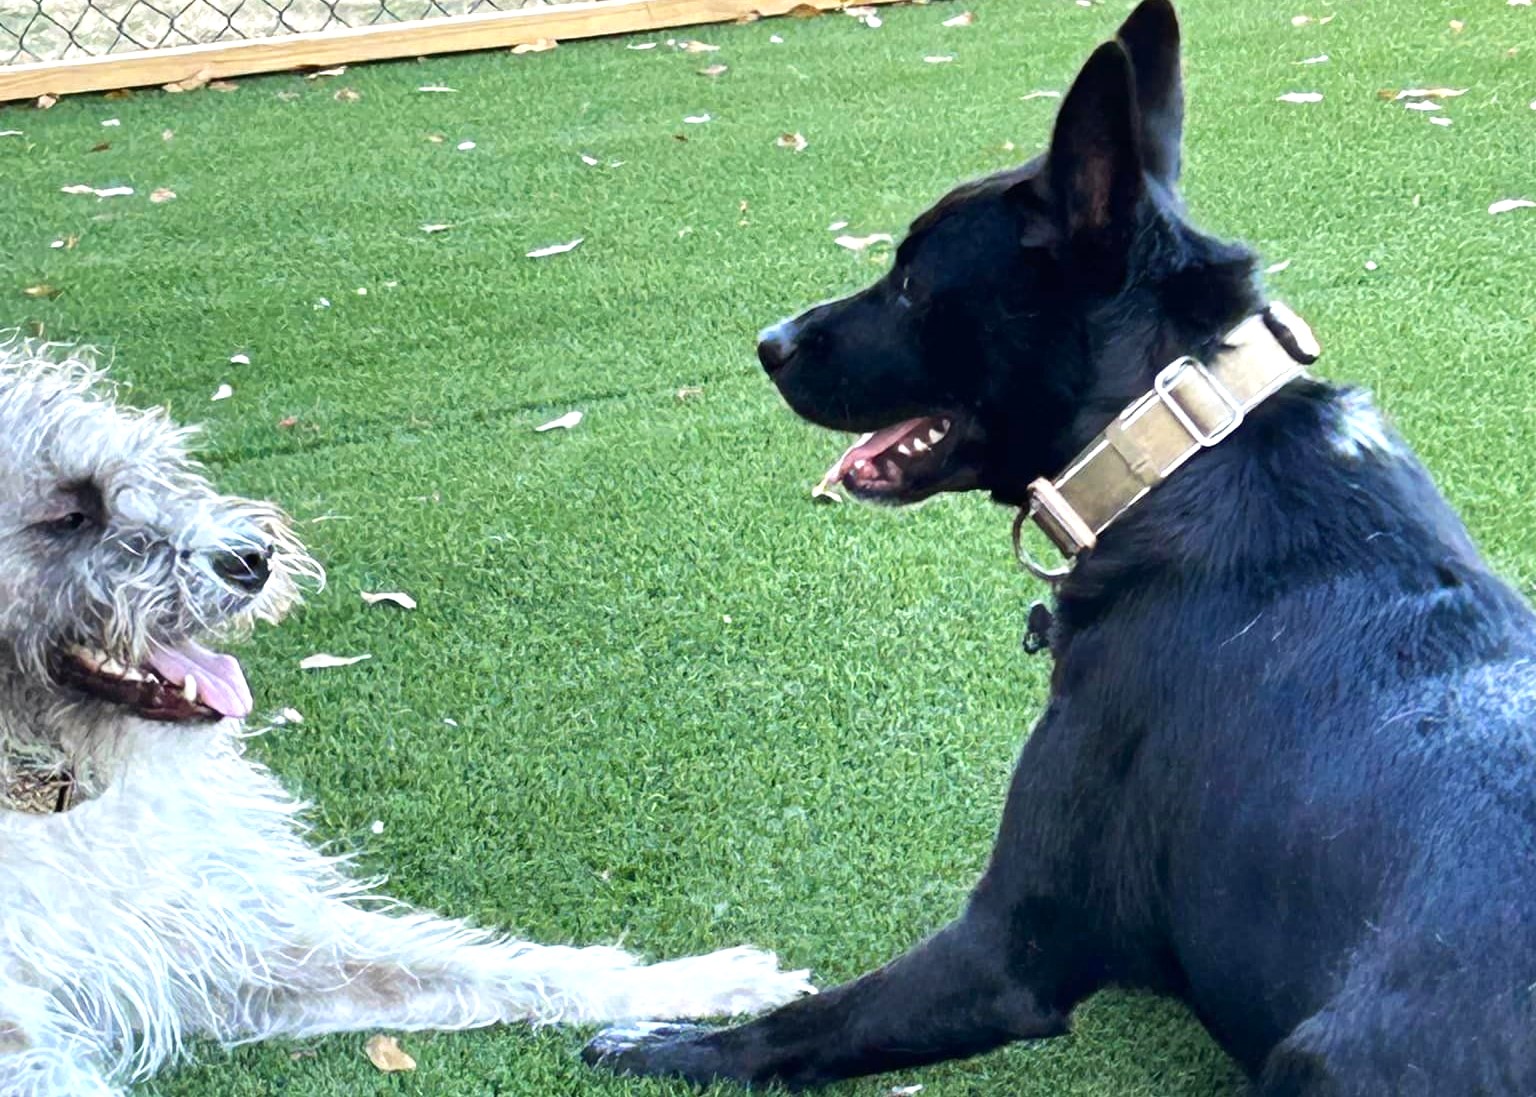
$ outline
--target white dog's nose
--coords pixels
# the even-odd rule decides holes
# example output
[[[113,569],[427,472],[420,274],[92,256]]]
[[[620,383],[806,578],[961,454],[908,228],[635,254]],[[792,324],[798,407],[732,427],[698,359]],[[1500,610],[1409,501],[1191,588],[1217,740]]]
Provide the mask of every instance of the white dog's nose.
[[[252,595],[259,593],[265,586],[270,576],[271,547],[265,545],[257,546],[246,545],[236,550],[221,550],[211,554],[210,567],[221,580],[233,588]]]

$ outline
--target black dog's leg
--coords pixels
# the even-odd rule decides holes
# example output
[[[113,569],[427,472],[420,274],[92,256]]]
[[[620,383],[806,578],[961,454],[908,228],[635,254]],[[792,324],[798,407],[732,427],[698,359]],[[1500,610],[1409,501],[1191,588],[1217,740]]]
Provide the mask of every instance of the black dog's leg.
[[[1001,922],[971,913],[953,923],[921,945],[885,967],[819,995],[795,1002],[743,1026],[723,1030],[654,1024],[609,1029],[594,1039],[583,1052],[587,1061],[621,1073],[680,1076],[701,1084],[720,1079],[801,1087],[978,1054],[1015,1040],[1059,1035],[1067,1030],[1067,1018],[1011,970],[1009,936]]]

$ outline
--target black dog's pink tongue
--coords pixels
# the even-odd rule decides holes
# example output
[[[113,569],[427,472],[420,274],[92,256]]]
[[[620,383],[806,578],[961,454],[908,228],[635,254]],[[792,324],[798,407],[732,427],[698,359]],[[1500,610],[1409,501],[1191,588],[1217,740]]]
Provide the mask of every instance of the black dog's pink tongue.
[[[849,474],[898,444],[928,421],[926,416],[904,421],[886,428],[865,434],[846,450],[828,471],[823,484],[841,483]]]

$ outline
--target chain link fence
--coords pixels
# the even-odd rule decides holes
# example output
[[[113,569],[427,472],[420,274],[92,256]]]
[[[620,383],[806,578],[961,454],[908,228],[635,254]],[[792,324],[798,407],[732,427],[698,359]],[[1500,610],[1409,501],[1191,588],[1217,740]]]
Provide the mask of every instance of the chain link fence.
[[[546,6],[549,0],[0,0],[0,66],[81,58],[170,47],[266,38],[294,33],[369,26],[375,24]]]

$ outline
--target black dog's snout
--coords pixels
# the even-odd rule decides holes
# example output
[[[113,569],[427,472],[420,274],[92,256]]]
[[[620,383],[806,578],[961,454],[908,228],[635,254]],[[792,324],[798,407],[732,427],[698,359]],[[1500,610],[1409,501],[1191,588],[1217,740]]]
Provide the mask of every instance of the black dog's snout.
[[[759,335],[757,351],[759,359],[765,370],[771,375],[783,368],[795,351],[798,330],[793,320],[783,320],[763,330]]]
[[[236,550],[223,550],[213,553],[210,567],[219,578],[233,588],[252,595],[259,593],[265,586],[270,576],[270,565],[271,549],[266,546],[244,546]]]

